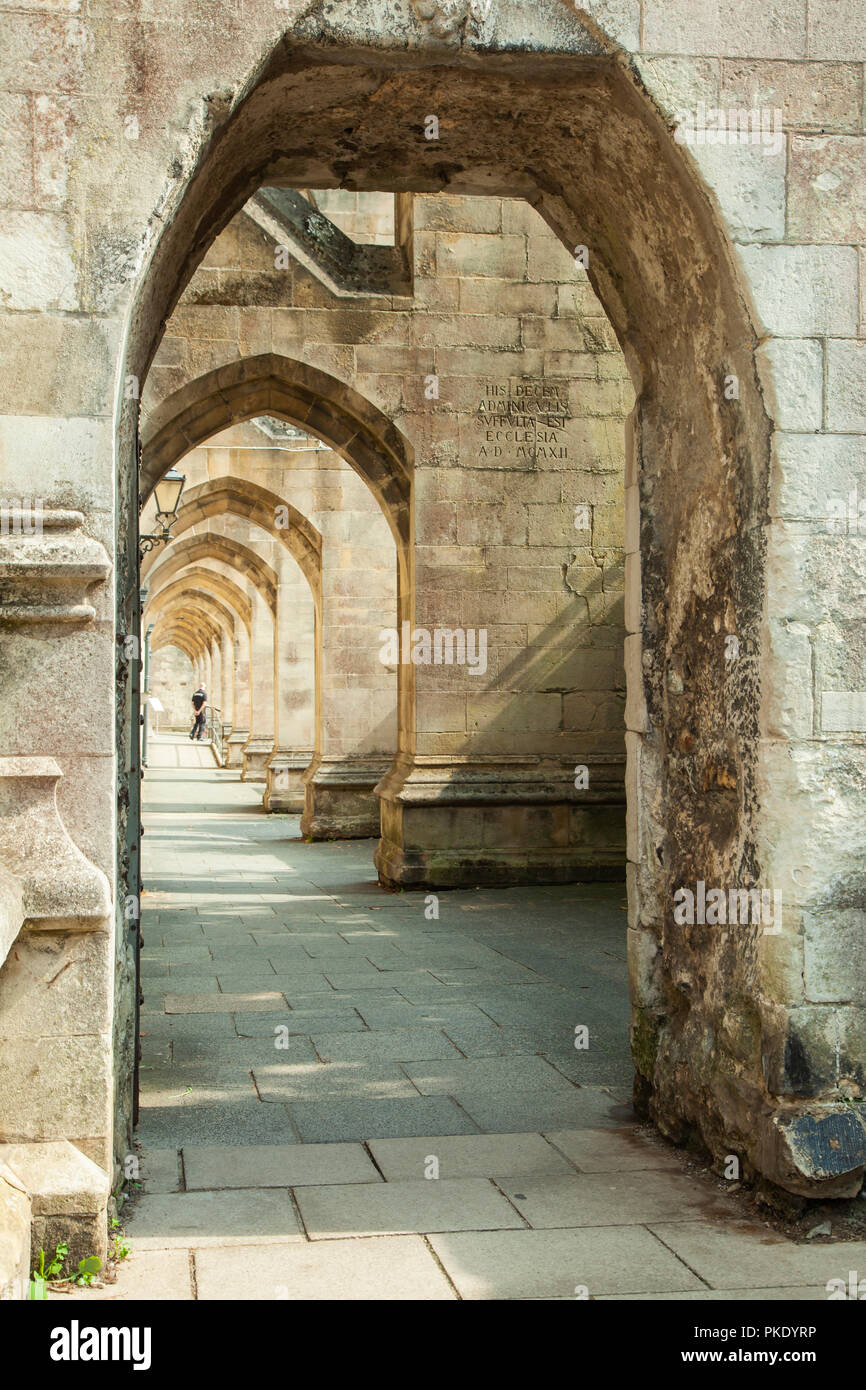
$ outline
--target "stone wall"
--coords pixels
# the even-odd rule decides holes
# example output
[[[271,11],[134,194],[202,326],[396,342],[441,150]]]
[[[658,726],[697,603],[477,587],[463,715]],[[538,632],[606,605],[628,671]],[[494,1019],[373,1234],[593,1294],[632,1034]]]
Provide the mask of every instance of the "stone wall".
[[[108,1168],[112,1118],[121,1154],[128,1140],[129,893],[136,891],[137,677],[124,639],[137,636],[138,581],[134,570],[139,390],[180,295],[213,241],[263,183],[288,188],[528,198],[569,250],[586,245],[592,286],[621,345],[637,392],[632,451],[626,463],[627,793],[635,1052],[643,1101],[668,1133],[697,1134],[718,1155],[742,1153],[746,1168],[794,1190],[835,1194],[857,1189],[866,1163],[863,1096],[865,906],[856,827],[863,822],[862,606],[866,418],[860,255],[866,146],[862,103],[863,9],[855,0],[779,0],[768,10],[740,0],[503,0],[487,12],[452,3],[388,4],[388,0],[344,0],[323,9],[165,3],[151,16],[22,4],[5,13],[0,78],[6,133],[0,171],[0,481],[4,497],[40,497],[75,561],[64,569],[64,615],[46,624],[50,546],[22,567],[2,535],[1,757],[52,762],[59,774],[59,818],[87,863],[114,888],[114,921],[92,895],[91,930],[81,931],[73,855],[53,886],[62,902],[27,915],[18,953],[0,972],[0,1139],[69,1138]],[[432,568],[435,516],[463,562],[471,530],[462,531],[445,483],[466,434],[451,431],[451,453],[419,394],[438,345],[439,316],[465,307],[430,302],[427,340],[365,339],[365,305],[349,342],[344,335],[320,344],[317,367],[359,393],[413,438],[422,602]],[[423,798],[412,790],[419,757],[449,756],[475,733],[469,688],[401,690],[401,722],[438,751],[404,750],[391,841],[403,852]],[[507,343],[456,343],[437,354],[440,400],[469,416],[490,360],[489,348],[542,354],[530,372],[566,379],[576,421],[583,346],[521,343],[521,311],[505,309]],[[185,303],[178,312],[232,325],[178,370],[164,345],[161,372],[201,371],[206,356],[268,353],[304,358],[298,311]],[[673,920],[674,893],[698,882],[779,890],[785,903],[781,931],[722,932]],[[673,127],[746,102],[767,110],[770,140],[687,145],[674,140]],[[509,527],[530,503],[509,492],[508,506],[478,477],[478,504],[463,527],[480,529],[500,573],[515,567]],[[8,768],[3,877],[21,878],[7,829],[56,772]],[[498,621],[495,594],[464,610],[476,622]],[[264,347],[261,316],[289,326]],[[426,113],[438,113],[438,139],[426,139]],[[428,762],[425,785],[436,794],[438,771]],[[442,721],[433,697],[454,696]]]
[[[151,694],[159,699],[164,708],[164,713],[150,712],[150,730],[191,727],[191,696],[197,684],[190,658],[176,647],[166,646],[152,652],[149,687]]]

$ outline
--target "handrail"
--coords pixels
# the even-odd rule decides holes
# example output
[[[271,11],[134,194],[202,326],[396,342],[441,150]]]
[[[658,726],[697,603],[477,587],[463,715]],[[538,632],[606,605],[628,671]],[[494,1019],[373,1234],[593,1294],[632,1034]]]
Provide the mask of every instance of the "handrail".
[[[216,753],[220,766],[224,766],[223,733],[223,726],[220,708],[206,704],[206,731],[210,738]]]

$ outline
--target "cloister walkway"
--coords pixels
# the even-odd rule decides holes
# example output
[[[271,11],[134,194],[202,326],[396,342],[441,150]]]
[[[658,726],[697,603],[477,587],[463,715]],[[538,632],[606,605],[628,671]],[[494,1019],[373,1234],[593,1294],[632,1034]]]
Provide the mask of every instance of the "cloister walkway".
[[[621,885],[386,894],[375,884],[371,841],[304,844],[296,817],[265,815],[258,788],[215,766],[210,749],[170,735],[151,739],[145,794],[141,1112],[141,1191],[125,1221],[133,1256],[120,1265],[117,1281],[75,1297],[185,1299],[718,1298],[824,1298],[826,1280],[864,1263],[864,1247],[799,1245],[744,1217],[718,1181],[635,1120],[630,1108],[624,893]],[[574,1046],[578,1028],[588,1029],[588,1048]]]

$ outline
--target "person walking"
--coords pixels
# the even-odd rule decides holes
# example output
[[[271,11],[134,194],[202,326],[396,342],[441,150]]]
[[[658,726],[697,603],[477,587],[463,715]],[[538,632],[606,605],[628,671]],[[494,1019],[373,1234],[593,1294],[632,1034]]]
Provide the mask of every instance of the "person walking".
[[[203,684],[192,694],[192,702],[195,718],[189,737],[193,740],[201,741],[205,731],[207,694]]]

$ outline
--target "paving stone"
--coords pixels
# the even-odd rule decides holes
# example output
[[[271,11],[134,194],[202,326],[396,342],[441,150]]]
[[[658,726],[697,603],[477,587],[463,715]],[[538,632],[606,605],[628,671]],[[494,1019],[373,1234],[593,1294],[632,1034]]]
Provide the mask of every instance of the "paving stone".
[[[638,1292],[660,1293],[703,1289],[701,1281],[659,1241],[641,1226],[602,1227],[568,1230],[533,1230],[432,1234],[429,1242],[463,1299],[525,1299],[577,1297],[575,1290],[586,1289],[590,1298]]]
[[[168,1038],[154,1038],[143,1036],[141,1040],[140,1060],[142,1069],[147,1069],[151,1067],[162,1067],[170,1064],[172,1060],[172,1040]]]
[[[406,1139],[378,1139],[370,1142],[369,1147],[378,1166],[387,1181],[424,1178],[430,1155],[437,1158],[439,1179],[482,1176],[498,1180],[513,1175],[524,1177],[535,1175],[573,1174],[573,1169],[564,1157],[539,1134],[473,1135],[445,1137],[434,1136]]]
[[[212,1061],[201,1061],[182,1066],[174,1066],[147,1069],[147,1103],[155,1106],[175,1103],[214,1104],[230,1099],[252,1097],[255,1093],[249,1067]]]
[[[453,1094],[471,1091],[496,1091],[503,1090],[535,1094],[544,1091],[568,1092],[574,1088],[542,1058],[518,1056],[517,1057],[460,1059],[439,1064],[408,1063],[404,1070],[422,1094]]]
[[[335,991],[328,995],[287,994],[288,1001],[297,1009],[310,1009],[348,1004],[359,1010],[361,1004],[374,1003],[388,1003],[399,1001],[401,997],[397,991],[386,989],[371,989],[360,991]]]
[[[443,1024],[443,1032],[466,1057],[494,1057],[514,1055],[532,1055],[542,1053],[543,1049],[527,1030],[498,1027],[491,1022],[452,1026]]]
[[[146,974],[143,979],[143,991],[146,998],[163,999],[170,995],[219,993],[220,989],[215,969],[208,971],[189,972],[185,971],[172,972],[168,978],[151,981]]]
[[[390,1059],[399,1062],[455,1057],[459,1053],[441,1031],[433,1028],[404,1028],[389,1030],[379,1030],[362,1033],[317,1033],[312,1036],[313,1045],[322,1062]]]
[[[587,1129],[549,1132],[544,1136],[582,1172],[620,1172],[645,1169],[668,1169],[679,1172],[684,1168],[682,1154],[666,1145],[659,1136],[643,1137],[636,1129],[610,1130],[586,1128]]]
[[[246,1073],[254,1063],[265,1064],[275,1059],[279,1061],[316,1061],[316,1055],[309,1038],[296,1036],[280,1037],[280,1047],[276,1046],[277,1034],[249,1038],[243,1037],[214,1039],[206,1038],[198,1042],[184,1039],[173,1042],[173,1066],[186,1068],[207,1061],[224,1064],[234,1063]]]
[[[207,1246],[227,1246],[303,1239],[288,1193],[280,1190],[246,1191],[248,1190],[146,1195],[139,1199],[127,1223],[127,1233],[136,1250],[150,1250]]]
[[[264,1104],[254,1097],[218,1104],[151,1105],[144,1094],[137,1134],[142,1143],[156,1147],[219,1144],[258,1144],[270,1142],[293,1144],[296,1140],[294,1130],[285,1107]]]
[[[199,1299],[249,1300],[358,1301],[442,1301],[457,1297],[422,1238],[415,1236],[396,1236],[263,1247],[247,1246],[228,1251],[212,1249],[198,1251],[195,1256]]]
[[[331,985],[337,992],[348,992],[387,989],[399,990],[419,987],[423,989],[432,978],[425,972],[388,971],[382,972],[370,966],[369,973],[363,973],[356,970],[351,971],[326,969],[325,974]]]
[[[292,1102],[287,1109],[303,1143],[346,1140],[369,1140],[376,1137],[408,1137],[433,1133],[452,1135],[478,1132],[478,1126],[451,1098],[414,1096],[406,1099],[366,1099],[333,1097],[327,1102]]]
[[[258,1093],[264,1101],[285,1102],[292,1100],[316,1100],[327,1096],[348,1094],[362,1098],[415,1096],[419,1093],[395,1063],[367,1064],[363,1062],[344,1062],[303,1064],[277,1063],[257,1065],[253,1069]]]
[[[365,1030],[366,1026],[363,1020],[348,1001],[341,1001],[339,1007],[331,1006],[321,1009],[286,1009],[282,1012],[270,1014],[235,1014],[237,1033],[245,1037],[274,1037],[276,1027],[288,1027],[290,1035],[308,1035],[315,1031],[326,1031],[330,1033]]]
[[[73,1298],[74,1302],[145,1301],[189,1301],[193,1300],[192,1273],[188,1249],[150,1251],[142,1249],[133,1249],[131,1254],[117,1268],[115,1282],[102,1284],[86,1289],[76,1289]],[[49,1293],[49,1301],[70,1303],[70,1294],[53,1294]]]
[[[263,991],[259,993],[241,994],[230,994],[224,993],[167,995],[165,999],[165,1011],[170,1014],[193,1013],[212,1013],[261,1012],[272,1011],[286,1001],[281,993]]]
[[[493,1132],[531,1131],[540,1132],[579,1127],[585,1124],[606,1128],[619,1128],[624,1122],[634,1118],[630,1110],[609,1098],[599,1102],[598,1092],[572,1086],[567,1092],[551,1091],[540,1095],[512,1090],[455,1092],[454,1098],[482,1130]]]
[[[304,996],[308,999],[321,996],[331,996],[334,992],[334,987],[324,973],[297,972],[287,969],[284,963],[276,962],[274,982],[287,998]]]
[[[218,1014],[210,1015],[166,1015],[163,1011],[148,1011],[141,1013],[141,1033],[143,1038],[188,1038],[196,1040],[200,1038],[236,1037],[234,1024],[231,1016]]]
[[[437,1231],[506,1229],[523,1226],[522,1220],[489,1180],[479,1178],[390,1182],[376,1186],[340,1185],[300,1189],[294,1194],[307,1232],[312,1240],[354,1235],[421,1233]]]
[[[412,1005],[406,1000],[398,997],[384,1003],[369,999],[369,992],[356,1000],[356,1007],[368,1026],[373,1029],[387,1029],[391,1027],[406,1026],[410,1027],[432,1025],[447,1031],[451,1027],[476,1024],[496,1027],[475,1004],[441,1007],[434,1005]]]
[[[232,993],[255,993],[261,990],[279,988],[276,983],[276,975],[265,968],[254,973],[244,969],[243,973],[228,973],[220,972],[215,976],[219,992]]]
[[[848,1241],[828,1245],[796,1244],[758,1222],[728,1222],[724,1225],[697,1221],[653,1223],[651,1230],[711,1286],[718,1289],[760,1287],[825,1286],[832,1279],[848,1280],[850,1270],[858,1271],[858,1278],[866,1278],[866,1241]]]
[[[209,950],[202,937],[202,945],[180,943],[158,949],[146,946],[142,948],[142,965],[145,969],[149,963],[181,964],[198,963],[210,963],[212,958]]]
[[[179,1153],[173,1148],[160,1148],[148,1147],[143,1151],[140,1162],[140,1178],[147,1193],[169,1193],[181,1190],[181,1165]]]
[[[506,1179],[501,1186],[533,1228],[570,1227],[598,1225],[639,1224],[663,1221],[695,1220],[702,1216],[734,1214],[730,1204],[722,1195],[715,1198],[704,1185],[685,1175],[654,1170],[627,1173],[583,1173],[560,1177]]]
[[[370,1182],[382,1183],[383,1179],[361,1143],[299,1145],[185,1147],[183,1155],[187,1190],[233,1188],[263,1188]]]

